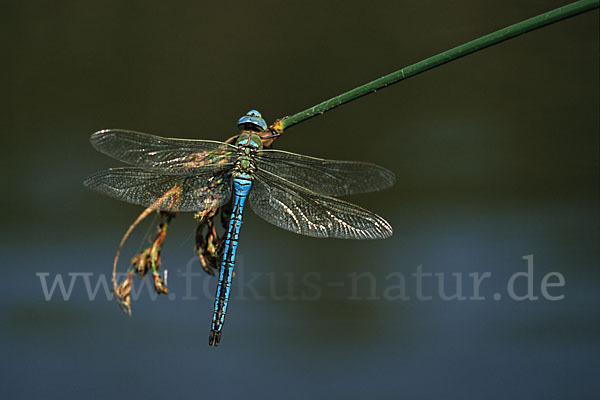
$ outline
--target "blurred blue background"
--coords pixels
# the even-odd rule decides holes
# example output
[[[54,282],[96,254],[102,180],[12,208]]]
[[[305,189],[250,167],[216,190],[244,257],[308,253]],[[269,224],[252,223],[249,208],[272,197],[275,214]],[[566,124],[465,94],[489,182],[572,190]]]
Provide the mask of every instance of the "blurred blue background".
[[[109,275],[114,253],[122,234],[142,209],[86,191],[81,182],[88,173],[119,164],[92,150],[88,135],[103,128],[126,128],[165,136],[223,140],[236,133],[235,121],[250,108],[259,109],[270,122],[414,62],[510,24],[565,4],[559,1],[497,1],[414,2],[304,1],[291,4],[274,1],[210,3],[118,1],[2,2],[0,15],[3,44],[1,119],[4,188],[0,257],[2,268],[1,388],[6,398],[233,398],[278,398],[543,399],[592,398],[599,390],[599,190],[599,14],[597,10],[534,32],[430,71],[290,129],[275,147],[319,157],[377,162],[395,172],[399,181],[393,189],[349,199],[389,219],[395,235],[386,241],[352,242],[301,237],[275,228],[247,211],[241,235],[239,282],[255,281],[256,296],[234,294],[220,348],[207,346],[212,300],[203,294],[203,284],[214,292],[215,278],[193,277],[193,301],[184,301],[186,264],[199,271],[193,249],[194,224],[190,215],[180,215],[170,228],[162,254],[174,300],[142,294],[129,319],[102,292],[91,302],[80,275],[67,302],[56,292],[47,302],[38,274],[46,272],[49,286],[59,273],[69,285],[69,273],[91,274],[92,287],[102,274]],[[492,273],[479,290],[485,300],[443,301],[432,277],[422,289],[432,300],[416,300],[413,274],[420,264],[424,272],[445,273],[447,293],[455,291],[451,273],[463,273],[463,295],[473,296],[470,273]],[[527,269],[526,255],[534,256],[534,300],[511,300],[506,293],[509,277]],[[565,287],[550,288],[550,294],[566,296],[551,302],[540,294],[541,279],[550,271],[564,275]],[[394,273],[405,275],[408,300],[383,298],[384,291],[396,282],[385,278]],[[121,269],[142,244],[149,223],[141,227],[125,249]],[[351,275],[368,271],[376,284],[373,292],[367,277],[353,289]],[[312,295],[317,299],[281,299],[273,294]],[[312,289],[301,280],[311,273],[320,275]],[[519,279],[515,291],[526,293],[525,279]]]

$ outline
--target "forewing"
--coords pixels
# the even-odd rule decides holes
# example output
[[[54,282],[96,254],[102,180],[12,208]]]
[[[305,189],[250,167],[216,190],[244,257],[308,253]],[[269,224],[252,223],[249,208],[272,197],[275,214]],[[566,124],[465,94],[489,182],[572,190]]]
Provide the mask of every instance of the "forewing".
[[[260,152],[256,162],[259,168],[279,176],[284,179],[318,193],[330,196],[336,196],[376,191],[391,187],[395,182],[395,177],[392,172],[378,165],[360,162],[328,160],[277,150],[268,149]]]
[[[231,165],[236,159],[236,148],[224,142],[201,140],[193,140],[164,138],[156,136],[132,131],[116,129],[109,129],[96,132],[90,136],[90,142],[95,149],[109,156],[128,164],[141,167],[168,169],[176,170],[180,169],[201,168],[205,166],[222,165]]]
[[[84,185],[99,192],[120,200],[147,207],[153,206],[158,210],[175,212],[180,211],[200,211],[210,208],[216,208],[226,203],[231,198],[231,172],[227,170],[216,171],[210,168],[202,173],[192,175],[184,174],[165,174],[165,172],[146,168],[129,167],[99,171],[86,178]]]
[[[382,239],[392,236],[392,228],[389,223],[379,216],[350,203],[331,197],[321,195],[279,177],[267,171],[257,170],[249,197],[250,204],[255,213],[267,221],[281,228],[300,234],[316,237],[325,237],[347,239]]]

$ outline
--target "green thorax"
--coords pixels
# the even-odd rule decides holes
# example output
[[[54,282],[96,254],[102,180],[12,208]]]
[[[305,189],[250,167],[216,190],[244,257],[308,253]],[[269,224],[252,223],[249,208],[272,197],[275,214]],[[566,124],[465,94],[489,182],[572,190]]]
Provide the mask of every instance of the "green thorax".
[[[263,146],[261,138],[257,134],[244,132],[239,135],[235,145],[238,147],[238,156],[237,165],[240,171],[251,172],[254,170],[254,159],[258,150],[261,150]]]

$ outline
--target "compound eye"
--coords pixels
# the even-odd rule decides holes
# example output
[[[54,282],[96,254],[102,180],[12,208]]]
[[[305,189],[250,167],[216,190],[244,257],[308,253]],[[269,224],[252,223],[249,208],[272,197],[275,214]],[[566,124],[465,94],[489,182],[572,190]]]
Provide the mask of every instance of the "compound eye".
[[[263,131],[267,129],[267,125],[266,121],[262,118],[261,114],[256,110],[251,110],[238,120],[238,127],[241,129],[245,129],[253,131]]]
[[[247,117],[248,116],[260,118],[262,118],[262,116],[260,112],[256,110],[251,110],[246,113]]]

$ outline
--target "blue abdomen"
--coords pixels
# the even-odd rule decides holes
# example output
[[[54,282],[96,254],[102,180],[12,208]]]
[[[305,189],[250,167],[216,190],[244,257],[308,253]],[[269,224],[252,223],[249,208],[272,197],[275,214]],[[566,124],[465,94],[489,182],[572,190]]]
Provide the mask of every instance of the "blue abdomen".
[[[234,191],[233,202],[233,208],[228,228],[222,262],[220,268],[219,281],[216,292],[212,325],[208,344],[217,346],[219,344],[221,333],[225,318],[230,295],[231,283],[234,271],[236,251],[239,238],[239,233],[242,222],[242,216],[244,204],[247,197],[252,186],[252,180],[250,176],[246,174],[238,174],[233,180]]]

